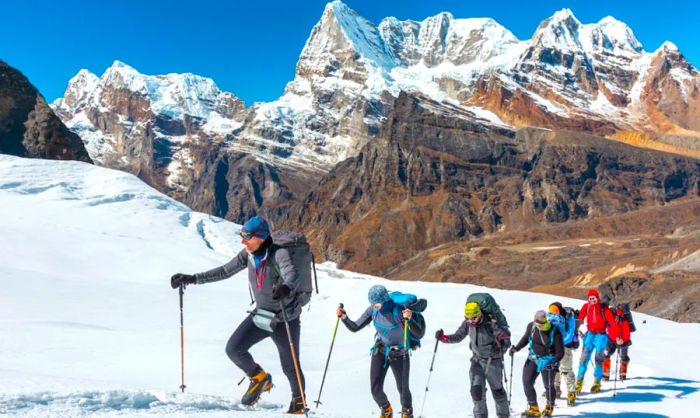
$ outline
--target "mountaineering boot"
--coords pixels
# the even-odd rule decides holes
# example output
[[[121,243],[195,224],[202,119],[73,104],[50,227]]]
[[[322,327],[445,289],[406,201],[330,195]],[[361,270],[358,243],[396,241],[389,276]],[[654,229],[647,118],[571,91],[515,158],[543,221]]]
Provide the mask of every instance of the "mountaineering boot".
[[[542,412],[542,417],[551,417],[553,416],[553,412],[554,406],[552,405],[546,405],[546,406]]]
[[[293,396],[288,410],[287,413],[290,414],[300,415],[304,415],[307,410],[304,406],[303,398],[300,396]]]
[[[601,385],[600,381],[596,380],[594,380],[594,382],[590,390],[591,393],[599,393],[601,390]]]
[[[611,364],[611,359],[607,358],[603,360],[603,381],[609,381]]]
[[[380,414],[379,418],[393,418],[393,409],[391,405],[387,405],[387,406],[381,408]]]
[[[520,417],[524,418],[541,417],[542,415],[537,405],[532,405],[520,415],[522,416]]]
[[[622,361],[620,365],[620,380],[624,381],[625,379],[626,381],[627,374],[627,370],[629,362],[630,361]]]
[[[260,372],[250,378],[250,383],[248,388],[241,399],[241,404],[249,406],[255,404],[259,399],[262,392],[269,392],[273,387],[271,375],[262,370]]]
[[[574,406],[576,398],[576,394],[572,392],[569,392],[567,396],[567,405],[570,406]]]
[[[575,387],[576,391],[576,395],[580,395],[582,391],[583,387],[583,379],[581,379],[576,381],[576,385]]]
[[[401,414],[401,418],[414,418],[414,416],[411,409],[405,408],[403,408]]]

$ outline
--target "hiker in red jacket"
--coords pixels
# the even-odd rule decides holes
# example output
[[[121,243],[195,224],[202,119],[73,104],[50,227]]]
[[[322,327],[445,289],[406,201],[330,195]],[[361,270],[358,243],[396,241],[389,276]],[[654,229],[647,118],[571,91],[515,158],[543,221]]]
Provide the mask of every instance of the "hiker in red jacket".
[[[627,369],[630,359],[628,355],[628,350],[631,343],[631,331],[630,324],[621,307],[618,307],[613,310],[615,319],[615,327],[608,327],[608,331],[609,343],[607,349],[607,354],[603,363],[603,380],[609,380],[610,373],[611,358],[617,349],[621,350],[619,353],[621,362],[620,366],[619,377],[622,381],[626,379]]]
[[[591,289],[588,293],[587,301],[582,307],[579,314],[579,318],[581,322],[580,332],[586,334],[583,338],[583,346],[577,375],[576,390],[578,395],[582,390],[584,377],[587,369],[590,358],[594,350],[596,351],[595,359],[594,382],[591,388],[592,393],[600,392],[601,387],[600,382],[603,377],[603,364],[606,354],[606,349],[608,345],[608,336],[607,332],[612,332],[613,335],[617,335],[617,328],[613,314],[608,306],[601,303],[599,292],[595,289]]]

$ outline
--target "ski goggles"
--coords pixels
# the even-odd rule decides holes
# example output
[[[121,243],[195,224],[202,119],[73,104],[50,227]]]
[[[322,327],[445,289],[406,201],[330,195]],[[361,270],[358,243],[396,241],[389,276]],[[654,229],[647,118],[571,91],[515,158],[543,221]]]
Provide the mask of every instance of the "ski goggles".
[[[241,231],[240,234],[241,238],[246,241],[247,241],[254,237],[254,235],[253,233]]]

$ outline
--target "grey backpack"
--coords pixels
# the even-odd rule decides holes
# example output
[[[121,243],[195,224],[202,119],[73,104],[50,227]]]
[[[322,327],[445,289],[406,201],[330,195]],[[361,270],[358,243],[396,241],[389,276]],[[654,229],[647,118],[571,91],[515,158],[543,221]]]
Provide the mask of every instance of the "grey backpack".
[[[310,301],[313,290],[312,275],[312,268],[315,278],[316,274],[314,258],[309,245],[304,235],[300,233],[291,231],[273,231],[272,236],[273,244],[275,248],[285,248],[289,253],[299,279],[299,285],[295,296],[301,307],[307,305]],[[280,275],[279,267],[274,263],[276,269]],[[318,285],[316,280],[316,293],[318,293]]]

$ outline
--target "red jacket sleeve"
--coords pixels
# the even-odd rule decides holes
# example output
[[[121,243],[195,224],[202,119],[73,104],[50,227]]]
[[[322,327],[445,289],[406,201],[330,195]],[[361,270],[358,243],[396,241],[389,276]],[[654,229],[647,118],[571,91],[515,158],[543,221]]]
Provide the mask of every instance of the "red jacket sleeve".
[[[629,322],[625,319],[623,319],[623,320],[620,324],[621,333],[622,335],[623,343],[627,343],[629,342],[631,337],[630,332],[630,326]]]
[[[588,304],[587,302],[583,304],[583,305],[579,312],[579,319],[580,323],[585,323],[587,311]]]

